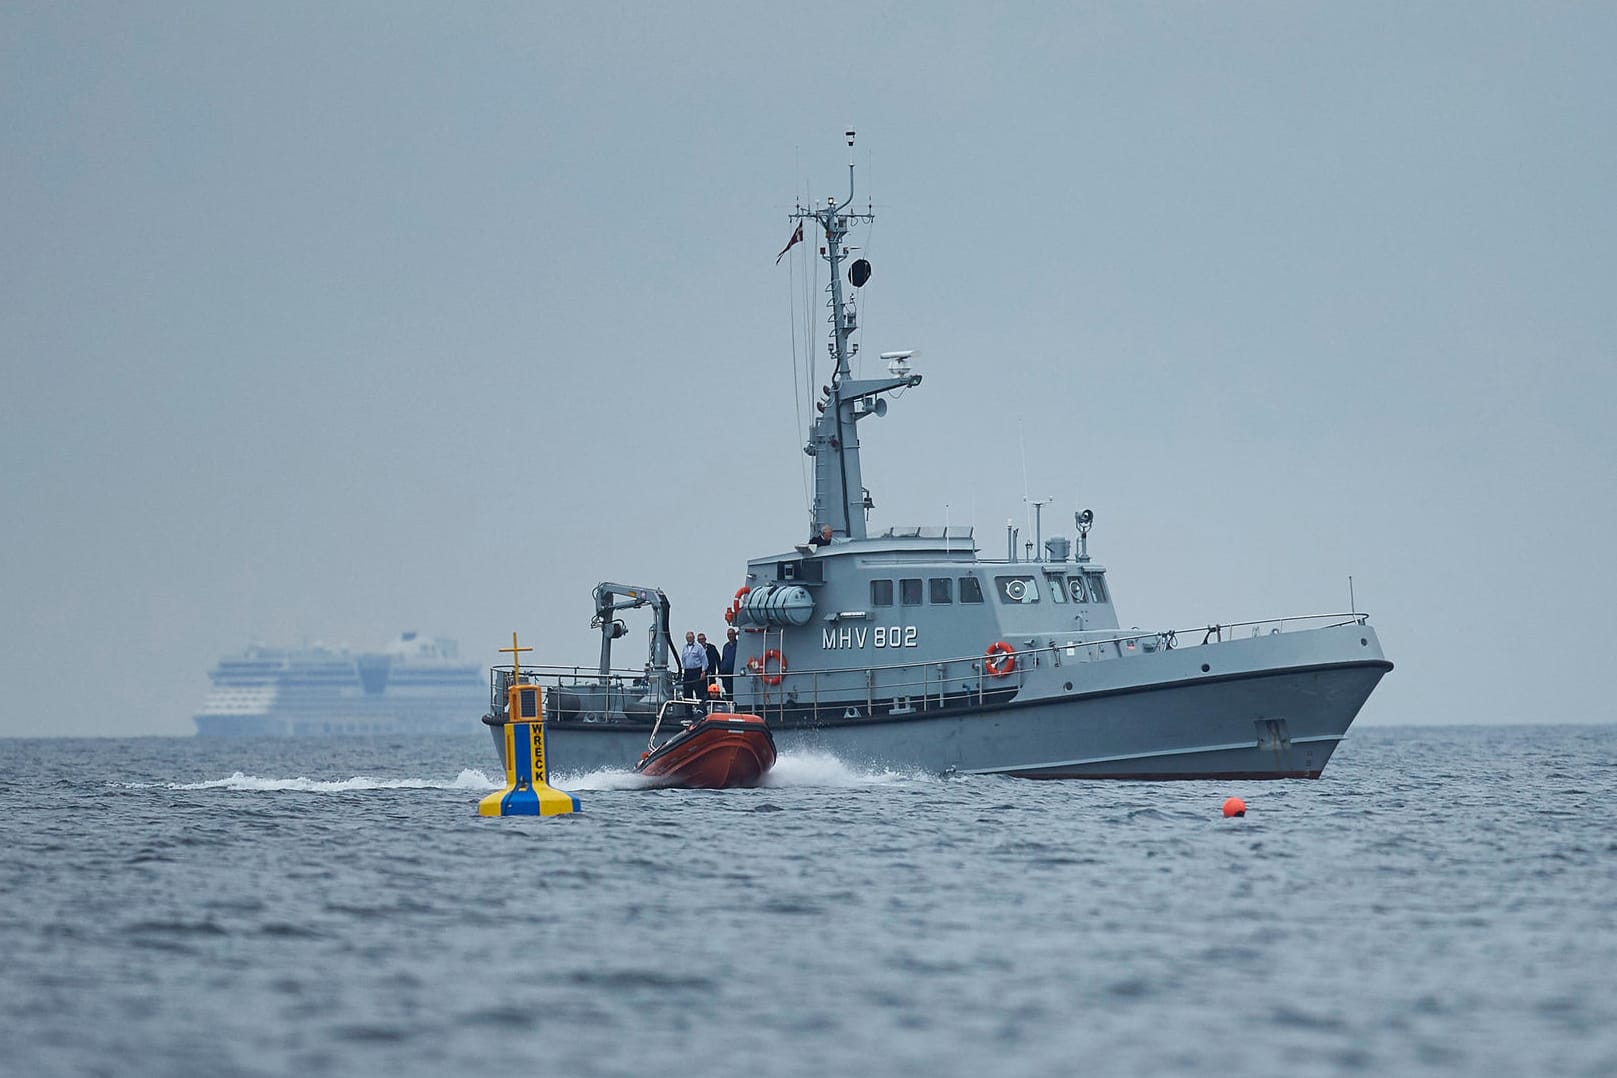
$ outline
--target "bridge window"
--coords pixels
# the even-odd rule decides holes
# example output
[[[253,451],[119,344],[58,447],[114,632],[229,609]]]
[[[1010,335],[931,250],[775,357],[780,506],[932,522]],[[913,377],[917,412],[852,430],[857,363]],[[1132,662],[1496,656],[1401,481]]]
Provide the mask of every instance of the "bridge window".
[[[901,605],[906,606],[920,605],[922,601],[922,581],[918,578],[900,579],[900,597]]]
[[[979,580],[972,576],[959,577],[959,599],[962,604],[980,604],[984,602],[983,592]]]
[[[1001,576],[995,578],[996,590],[1001,602],[1016,605],[1033,604],[1039,602],[1039,593],[1035,579],[1031,576]]]
[[[1099,575],[1087,575],[1086,580],[1093,602],[1104,603],[1109,601],[1105,584]]]
[[[893,581],[886,579],[873,579],[870,583],[871,605],[879,607],[889,607],[893,605],[894,599]]]
[[[929,578],[930,602],[935,605],[951,604],[953,600],[953,581],[949,578]]]
[[[1078,576],[1069,577],[1068,583],[1070,595],[1075,603],[1088,603],[1088,594],[1083,582],[1083,578]]]

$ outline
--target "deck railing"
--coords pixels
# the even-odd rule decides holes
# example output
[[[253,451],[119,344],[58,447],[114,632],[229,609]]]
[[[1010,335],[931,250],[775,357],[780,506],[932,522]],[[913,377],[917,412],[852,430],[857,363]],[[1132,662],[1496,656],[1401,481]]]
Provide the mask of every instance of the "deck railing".
[[[1132,629],[1035,634],[1044,639],[1033,645],[1011,638],[1010,669],[997,676],[986,669],[990,656],[980,653],[942,659],[830,669],[737,670],[734,684],[745,688],[739,703],[766,717],[786,711],[810,710],[816,717],[851,718],[879,711],[884,715],[901,715],[969,704],[981,704],[1007,690],[1021,688],[1029,671],[1048,665],[1125,659],[1136,655],[1226,643],[1241,639],[1367,623],[1367,612],[1341,612],[1211,624],[1156,631]],[[595,666],[522,666],[519,681],[563,689],[611,687],[622,700],[649,696],[659,703],[676,695],[677,681],[672,672],[645,668],[610,670],[604,679]],[[503,714],[513,668],[496,666],[491,671],[491,713]]]

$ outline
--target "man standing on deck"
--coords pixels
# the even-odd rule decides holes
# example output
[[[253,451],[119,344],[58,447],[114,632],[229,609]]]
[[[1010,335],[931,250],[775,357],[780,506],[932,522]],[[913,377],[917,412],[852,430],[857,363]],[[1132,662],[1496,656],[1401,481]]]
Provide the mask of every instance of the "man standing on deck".
[[[698,633],[697,642],[703,647],[706,657],[706,662],[704,673],[706,681],[709,686],[713,685],[717,675],[721,657],[717,648],[708,641],[704,633]]]
[[[725,697],[730,700],[734,701],[734,674],[738,634],[736,629],[732,627],[727,631],[727,641],[722,650],[718,666],[718,670]]]
[[[686,699],[706,700],[705,675],[707,664],[706,648],[696,642],[694,631],[687,631],[685,644],[680,653],[681,657],[682,681],[681,696]]]

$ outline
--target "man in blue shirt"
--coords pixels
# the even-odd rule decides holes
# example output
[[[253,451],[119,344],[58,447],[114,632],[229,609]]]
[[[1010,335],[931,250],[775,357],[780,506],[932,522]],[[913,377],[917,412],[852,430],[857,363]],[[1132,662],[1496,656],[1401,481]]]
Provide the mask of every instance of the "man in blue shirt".
[[[680,653],[682,675],[681,696],[686,699],[706,700],[705,688],[705,675],[708,659],[706,649],[696,642],[694,631],[688,631],[685,635],[686,642]]]

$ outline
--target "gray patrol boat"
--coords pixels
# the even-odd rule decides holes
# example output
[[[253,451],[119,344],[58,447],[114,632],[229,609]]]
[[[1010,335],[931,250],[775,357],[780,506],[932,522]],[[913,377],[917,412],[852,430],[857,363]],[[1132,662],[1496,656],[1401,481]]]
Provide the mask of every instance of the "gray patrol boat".
[[[548,754],[555,771],[573,773],[634,766],[660,713],[712,705],[764,716],[782,754],[821,750],[853,766],[1056,779],[1317,778],[1382,675],[1392,669],[1363,611],[1153,630],[1121,629],[1106,571],[1089,555],[1090,509],[1075,513],[1076,538],[1039,536],[1018,550],[1019,533],[1008,527],[1005,558],[984,557],[967,527],[892,527],[875,534],[866,525],[873,503],[862,481],[858,424],[887,412],[887,394],[922,384],[910,352],[885,352],[886,377],[855,378],[857,307],[842,289],[849,228],[874,216],[853,211],[853,163],[847,200],[796,210],[790,219],[820,231],[829,270],[830,352],[836,363],[805,450],[814,460],[815,492],[809,541],[752,560],[725,617],[740,633],[731,700],[715,705],[679,704],[667,597],[659,588],[603,583],[595,589],[593,626],[601,635],[597,668],[521,667],[520,678],[544,685]],[[633,609],[650,613],[646,661],[634,670],[613,668],[612,645],[629,632],[620,616]],[[511,667],[494,667],[488,723],[501,756]],[[871,274],[860,258],[846,268],[848,284],[859,290]]]

